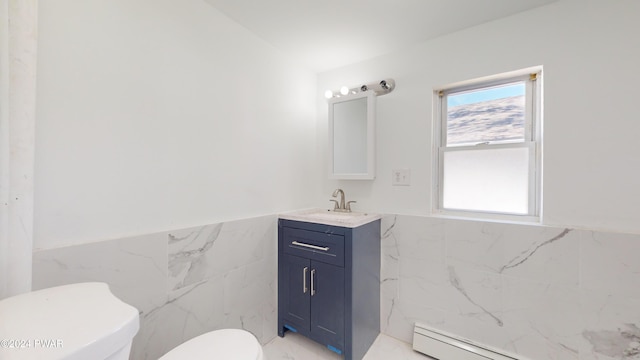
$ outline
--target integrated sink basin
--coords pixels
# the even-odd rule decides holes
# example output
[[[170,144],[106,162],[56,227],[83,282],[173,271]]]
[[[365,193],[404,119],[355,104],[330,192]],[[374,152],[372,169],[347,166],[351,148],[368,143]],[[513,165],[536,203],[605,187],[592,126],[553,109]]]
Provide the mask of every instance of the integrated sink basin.
[[[381,215],[377,214],[358,212],[340,212],[323,209],[312,209],[283,214],[279,216],[282,219],[299,221],[329,225],[352,228],[360,226],[381,218]]]

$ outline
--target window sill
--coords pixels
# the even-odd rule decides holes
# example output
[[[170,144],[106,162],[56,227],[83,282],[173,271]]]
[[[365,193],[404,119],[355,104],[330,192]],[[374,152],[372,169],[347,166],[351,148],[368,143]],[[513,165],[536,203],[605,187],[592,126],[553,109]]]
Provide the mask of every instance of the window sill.
[[[435,218],[450,219],[458,220],[477,221],[526,225],[542,225],[541,216],[519,215],[489,213],[465,211],[443,210],[433,210],[430,215]]]

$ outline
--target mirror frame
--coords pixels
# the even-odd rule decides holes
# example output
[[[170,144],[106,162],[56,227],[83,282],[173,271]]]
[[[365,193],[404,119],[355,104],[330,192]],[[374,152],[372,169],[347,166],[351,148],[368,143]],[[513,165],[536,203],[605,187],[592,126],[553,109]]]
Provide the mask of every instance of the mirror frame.
[[[376,95],[374,91],[366,91],[344,96],[332,98],[328,100],[329,121],[328,122],[328,140],[329,156],[328,161],[329,179],[367,180],[371,180],[375,179],[375,122],[376,100]],[[367,171],[363,173],[334,173],[334,121],[333,106],[337,103],[354,100],[361,98],[367,98],[367,162],[366,167]]]

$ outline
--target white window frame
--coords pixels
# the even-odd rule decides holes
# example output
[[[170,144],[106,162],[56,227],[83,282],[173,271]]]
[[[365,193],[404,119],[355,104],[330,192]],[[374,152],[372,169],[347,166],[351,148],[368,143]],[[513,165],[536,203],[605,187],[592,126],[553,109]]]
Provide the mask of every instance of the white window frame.
[[[475,218],[530,222],[540,222],[542,211],[541,207],[542,181],[542,67],[536,67],[444,86],[435,90],[433,96],[434,111],[433,118],[433,165],[432,214],[438,215],[469,218]],[[502,148],[521,148],[526,146],[530,151],[529,161],[528,214],[520,214],[489,211],[454,209],[445,209],[443,205],[443,192],[444,152],[466,150],[479,151]],[[525,81],[525,135],[524,142],[501,142],[494,144],[480,144],[447,146],[447,95],[466,91],[477,90],[513,83],[519,81]]]

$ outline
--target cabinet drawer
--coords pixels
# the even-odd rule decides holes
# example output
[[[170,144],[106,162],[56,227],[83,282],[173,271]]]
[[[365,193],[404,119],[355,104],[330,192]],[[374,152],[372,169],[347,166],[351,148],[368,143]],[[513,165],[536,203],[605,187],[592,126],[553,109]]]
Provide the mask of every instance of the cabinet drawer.
[[[343,267],[344,265],[344,236],[339,234],[335,234],[311,231],[285,227],[284,229],[283,248],[284,253],[307,258]]]

